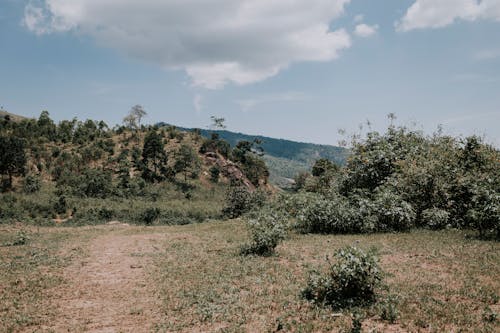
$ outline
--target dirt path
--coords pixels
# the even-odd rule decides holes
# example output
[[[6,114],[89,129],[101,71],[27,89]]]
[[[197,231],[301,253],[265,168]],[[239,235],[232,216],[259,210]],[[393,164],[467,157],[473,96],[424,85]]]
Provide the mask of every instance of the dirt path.
[[[147,280],[151,262],[151,255],[160,250],[161,241],[165,236],[161,234],[140,234],[128,235],[123,232],[123,228],[117,228],[89,242],[88,255],[82,261],[76,262],[65,270],[65,278],[67,282],[56,294],[55,306],[60,314],[56,322],[46,329],[58,332],[148,332],[152,330],[157,317],[158,301],[150,287]]]

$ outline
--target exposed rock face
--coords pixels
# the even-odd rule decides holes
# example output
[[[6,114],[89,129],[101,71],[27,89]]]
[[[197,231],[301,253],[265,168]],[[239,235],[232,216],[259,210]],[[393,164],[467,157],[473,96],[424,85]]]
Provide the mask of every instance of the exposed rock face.
[[[226,178],[231,181],[235,181],[239,182],[245,186],[248,190],[253,191],[256,189],[255,187],[242,172],[239,166],[235,163],[226,159],[221,155],[217,153],[213,152],[208,152],[204,154],[204,159],[206,163],[210,165],[214,165],[218,166],[221,171],[221,174]]]

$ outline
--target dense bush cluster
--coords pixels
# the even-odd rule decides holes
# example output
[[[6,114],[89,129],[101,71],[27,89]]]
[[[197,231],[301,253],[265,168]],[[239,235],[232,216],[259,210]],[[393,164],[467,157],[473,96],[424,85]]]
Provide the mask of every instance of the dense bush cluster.
[[[383,231],[403,231],[415,227],[438,229],[448,227],[471,228],[479,231],[482,236],[500,236],[499,200],[500,196],[500,152],[474,136],[462,140],[438,134],[428,137],[419,132],[390,126],[385,134],[374,132],[368,134],[366,139],[354,141],[351,155],[344,168],[331,168],[323,161],[318,161],[314,168],[314,174],[302,182],[302,191],[313,192],[294,214],[297,220],[297,227],[304,232],[335,233],[349,233]],[[297,210],[297,207],[288,207],[283,203],[283,209]]]
[[[376,299],[376,293],[381,284],[382,278],[382,274],[378,265],[377,260],[373,253],[365,252],[355,247],[347,247],[337,251],[334,258],[335,262],[330,264],[326,272],[313,271],[310,275],[306,287],[302,292],[303,297],[318,304],[330,306],[335,309],[349,308],[359,306],[364,306],[373,303]]]

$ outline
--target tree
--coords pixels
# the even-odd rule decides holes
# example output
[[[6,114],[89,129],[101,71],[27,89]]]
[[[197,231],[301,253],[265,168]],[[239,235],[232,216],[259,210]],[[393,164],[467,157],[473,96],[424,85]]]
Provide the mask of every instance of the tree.
[[[149,182],[160,181],[169,176],[169,170],[167,166],[167,155],[164,149],[164,146],[162,138],[155,130],[151,130],[146,134],[142,155],[142,164],[143,170],[142,177]]]
[[[7,189],[11,188],[12,184],[12,180],[13,176],[20,175],[24,175],[25,171],[26,159],[24,148],[25,150],[25,142],[23,139],[16,137],[0,137],[0,174],[3,176],[7,174],[8,178],[7,182],[3,181],[4,188]]]
[[[322,158],[317,160],[312,168],[312,175],[316,177],[319,177],[325,175],[330,172],[332,171],[336,171],[338,170],[338,166],[329,160],[325,158]]]
[[[226,125],[224,124],[225,120],[225,118],[219,118],[215,116],[212,116],[210,117],[212,122],[210,126],[209,125],[210,129],[215,130],[221,130],[226,128]]]
[[[178,173],[182,172],[184,176],[184,180],[186,183],[189,174],[191,178],[195,178],[199,174],[200,163],[199,159],[196,153],[190,145],[182,144],[177,153],[176,161],[174,167],[174,172]]]
[[[57,127],[51,118],[48,111],[42,111],[37,122],[38,130],[38,134],[45,137],[49,140],[53,141],[56,140],[57,128]]]
[[[140,105],[136,105],[131,108],[131,109],[126,117],[124,117],[123,122],[127,127],[135,129],[140,127],[142,118],[146,116],[147,114],[143,107]]]

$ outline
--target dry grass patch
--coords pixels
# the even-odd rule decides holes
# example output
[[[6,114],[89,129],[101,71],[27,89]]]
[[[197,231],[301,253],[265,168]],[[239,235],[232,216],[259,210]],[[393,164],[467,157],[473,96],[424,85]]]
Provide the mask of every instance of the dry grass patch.
[[[294,235],[277,248],[277,255],[267,258],[238,256],[238,247],[245,239],[244,224],[238,221],[168,228],[165,252],[157,257],[157,275],[159,292],[163,301],[162,310],[164,317],[156,326],[157,331],[270,332],[278,330],[300,332],[350,331],[351,319],[349,312],[339,315],[328,309],[317,307],[300,298],[300,291],[304,288],[308,269],[325,266],[325,256],[331,256],[340,247],[354,244],[363,249],[378,248],[382,270],[387,272],[386,282],[392,295],[397,298],[398,317],[394,323],[382,320],[380,306],[376,304],[364,310],[363,328],[367,331],[415,331],[424,330],[428,332],[455,331],[495,331],[497,323],[485,320],[485,314],[490,310],[497,313],[500,284],[496,277],[500,276],[500,247],[498,243],[468,239],[462,231],[418,231],[402,234],[351,235],[344,236]],[[189,238],[178,237],[189,233]]]

